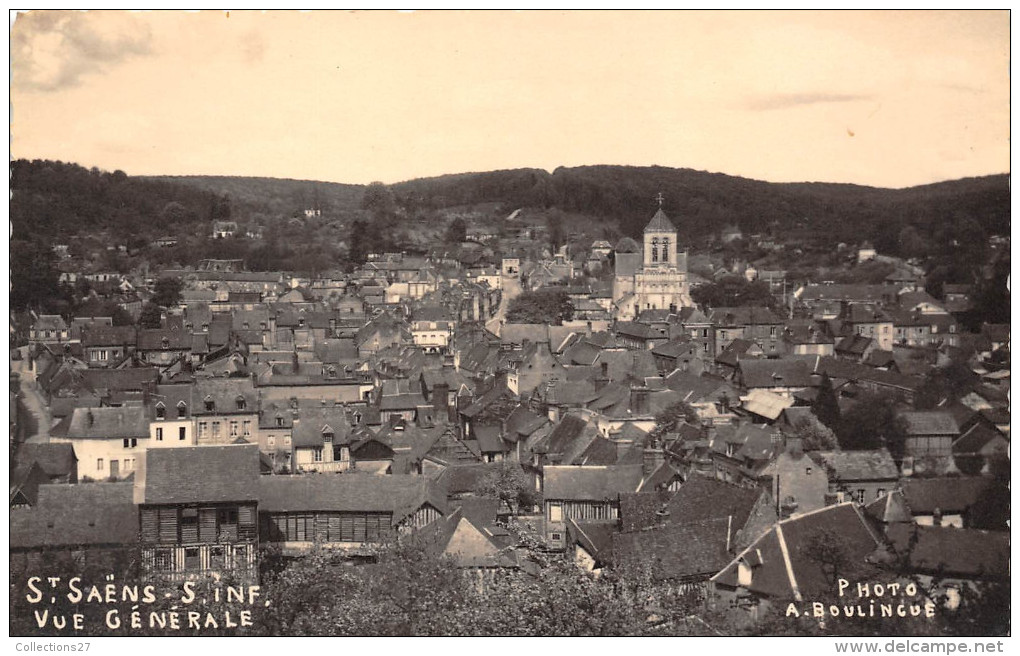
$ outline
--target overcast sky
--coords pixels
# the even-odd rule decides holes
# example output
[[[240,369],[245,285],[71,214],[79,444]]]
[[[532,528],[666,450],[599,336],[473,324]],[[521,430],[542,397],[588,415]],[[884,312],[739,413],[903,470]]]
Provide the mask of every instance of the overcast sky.
[[[683,167],[775,181],[830,181],[896,187],[1009,171],[1009,12],[596,12],[524,13],[172,12],[35,12],[19,15],[12,28],[12,156],[55,159],[135,174],[210,174],[284,177],[359,183],[508,168],[615,164]]]

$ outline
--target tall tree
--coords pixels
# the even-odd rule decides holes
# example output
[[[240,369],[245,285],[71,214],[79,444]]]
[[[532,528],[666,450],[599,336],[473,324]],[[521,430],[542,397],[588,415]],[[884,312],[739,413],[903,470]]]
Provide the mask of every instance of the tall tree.
[[[545,289],[541,289],[533,292],[524,292],[512,300],[507,311],[506,321],[512,323],[527,323],[559,325],[565,320],[569,320],[573,314],[573,306],[569,297],[565,291]]]
[[[812,411],[822,424],[831,429],[835,429],[839,425],[840,417],[840,410],[837,397],[832,385],[832,383],[827,373],[823,373],[816,398],[812,404]]]
[[[161,277],[156,282],[154,286],[154,294],[152,298],[152,302],[161,307],[168,308],[177,305],[181,300],[182,296],[183,282],[181,279],[172,277]]]

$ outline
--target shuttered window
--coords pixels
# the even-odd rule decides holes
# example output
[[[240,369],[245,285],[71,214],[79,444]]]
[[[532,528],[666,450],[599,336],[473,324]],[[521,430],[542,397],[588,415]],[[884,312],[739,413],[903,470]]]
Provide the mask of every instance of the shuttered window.
[[[178,539],[178,533],[177,508],[161,508],[159,511],[159,542],[177,543]]]
[[[199,510],[199,539],[203,542],[215,542],[217,538],[217,531],[216,510],[211,508],[203,508]]]
[[[142,508],[140,515],[141,537],[142,542],[155,542],[159,540],[158,519],[158,511],[154,508]]]
[[[197,508],[186,508],[181,510],[181,541],[184,543],[193,543],[199,541],[199,513]]]

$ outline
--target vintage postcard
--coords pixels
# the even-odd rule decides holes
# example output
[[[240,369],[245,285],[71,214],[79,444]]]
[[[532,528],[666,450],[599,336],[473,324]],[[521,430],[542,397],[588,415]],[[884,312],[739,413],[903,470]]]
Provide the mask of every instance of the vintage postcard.
[[[784,636],[783,649],[817,650],[819,636],[840,652],[1002,652],[1010,634],[1010,11],[36,11],[11,13],[9,631],[17,652],[137,648],[137,640],[92,644],[110,637],[668,636],[706,650],[740,637]]]

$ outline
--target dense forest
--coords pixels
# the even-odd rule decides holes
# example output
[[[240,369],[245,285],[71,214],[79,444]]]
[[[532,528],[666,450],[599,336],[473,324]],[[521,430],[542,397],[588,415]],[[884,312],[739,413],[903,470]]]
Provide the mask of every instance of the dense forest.
[[[589,166],[557,169],[552,173],[531,169],[450,175],[385,185],[392,204],[385,216],[412,218],[447,208],[495,202],[510,210],[520,207],[551,208],[616,221],[622,234],[638,235],[655,207],[655,194],[664,193],[666,210],[691,242],[718,231],[732,224],[746,232],[766,234],[778,239],[827,243],[873,241],[881,254],[921,256],[945,243],[974,243],[994,234],[1008,235],[1010,190],[1007,175],[971,178],[897,190],[828,183],[775,184],[715,173],[659,167]],[[366,213],[366,194],[383,185],[352,185],[280,179],[210,176],[130,177],[119,171],[109,173],[58,162],[18,160],[12,164],[12,215],[15,233],[50,238],[106,229],[143,238],[223,217],[265,225],[278,218],[298,216],[303,209],[320,209],[326,217],[369,220],[381,212]]]

